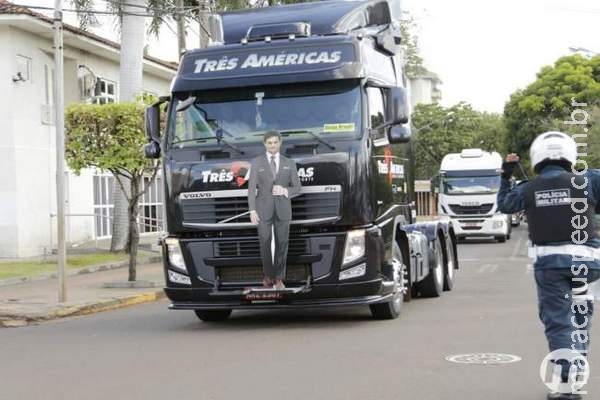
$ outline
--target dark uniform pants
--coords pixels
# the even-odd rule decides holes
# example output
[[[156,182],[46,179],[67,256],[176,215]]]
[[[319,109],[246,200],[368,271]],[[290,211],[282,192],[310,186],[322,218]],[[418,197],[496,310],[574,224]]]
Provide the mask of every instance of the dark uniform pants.
[[[600,278],[600,270],[589,269],[587,275],[583,275],[583,271],[578,275],[574,275],[570,268],[553,268],[536,270],[535,275],[538,297],[539,317],[545,327],[545,334],[551,351],[563,348],[579,350],[585,357],[589,342],[589,333],[593,312],[593,301],[580,300],[581,307],[576,307],[577,297],[573,300],[573,295],[577,296],[586,295],[590,291],[583,292],[573,291],[574,288],[582,288],[585,284],[589,284]],[[588,342],[582,344],[574,332],[584,330],[588,333]],[[582,314],[578,311],[586,311],[584,306],[587,302],[587,312]],[[573,279],[582,279],[580,281]]]

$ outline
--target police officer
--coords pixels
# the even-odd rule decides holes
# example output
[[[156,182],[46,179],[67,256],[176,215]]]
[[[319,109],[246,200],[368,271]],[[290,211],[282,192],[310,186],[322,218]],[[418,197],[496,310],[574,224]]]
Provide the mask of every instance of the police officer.
[[[569,375],[569,367],[582,374],[587,365],[586,359],[589,337],[588,332],[593,311],[593,304],[587,292],[588,285],[600,277],[600,242],[593,227],[596,204],[600,202],[600,170],[577,171],[573,169],[577,156],[577,144],[568,134],[550,131],[539,135],[532,144],[530,150],[531,163],[537,175],[535,179],[512,186],[510,178],[520,158],[515,154],[508,154],[503,164],[501,186],[497,196],[498,210],[509,215],[524,210],[527,217],[530,243],[529,254],[533,259],[538,298],[539,316],[544,326],[551,354],[577,354],[572,358],[557,357],[552,359],[561,374],[561,389],[548,395],[548,399],[582,399]],[[558,351],[560,349],[568,349],[569,353]]]

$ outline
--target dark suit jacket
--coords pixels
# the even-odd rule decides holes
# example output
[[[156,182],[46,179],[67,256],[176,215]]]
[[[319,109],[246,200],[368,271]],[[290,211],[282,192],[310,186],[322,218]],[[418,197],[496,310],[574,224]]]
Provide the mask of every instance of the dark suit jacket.
[[[291,220],[291,198],[300,193],[301,185],[297,171],[296,163],[291,159],[285,157],[280,154],[279,169],[276,177],[274,177],[271,168],[267,159],[266,154],[262,154],[251,161],[251,167],[248,190],[248,202],[250,210],[256,210],[261,220],[270,220],[274,215],[283,220]],[[272,196],[273,185],[279,185],[288,189],[288,197],[282,196]]]

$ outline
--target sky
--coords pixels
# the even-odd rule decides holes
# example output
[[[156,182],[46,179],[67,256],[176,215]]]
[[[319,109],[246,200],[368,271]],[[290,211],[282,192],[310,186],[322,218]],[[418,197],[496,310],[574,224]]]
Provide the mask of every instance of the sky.
[[[600,53],[600,2],[593,0],[507,0],[500,1],[467,0],[404,0],[404,6],[416,20],[418,27],[417,33],[422,56],[426,67],[442,79],[442,105],[448,106],[464,100],[480,111],[502,112],[505,103],[513,92],[528,85],[536,79],[536,73],[545,65],[552,65],[559,57],[571,54],[569,47],[581,47]]]
[[[600,53],[600,3],[596,0],[505,0],[501,1],[469,0],[402,0],[404,9],[416,20],[419,45],[425,66],[442,80],[442,105],[449,106],[464,100],[480,111],[501,112],[511,93],[532,83],[542,66],[553,64],[559,57],[571,54],[569,47],[582,47]],[[166,60],[177,60],[177,42],[174,32],[175,24],[171,23],[163,28],[159,38],[149,38],[150,54]],[[104,26],[95,32],[118,42],[118,34],[109,20],[100,18]],[[189,49],[198,45],[198,26],[192,26],[187,33]],[[54,0],[11,0],[19,4],[53,6]],[[66,13],[66,22],[77,24],[73,15]],[[96,0],[97,8],[102,10],[106,3],[101,0]],[[66,0],[64,8],[70,8]]]

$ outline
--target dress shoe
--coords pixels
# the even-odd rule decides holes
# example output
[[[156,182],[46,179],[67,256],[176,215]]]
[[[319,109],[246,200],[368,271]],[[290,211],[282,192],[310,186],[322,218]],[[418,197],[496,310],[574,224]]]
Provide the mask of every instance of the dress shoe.
[[[272,280],[267,277],[264,277],[262,283],[263,287],[266,288],[271,288],[273,287],[273,283]]]
[[[281,290],[285,289],[285,286],[282,280],[276,280],[274,287],[277,290]]]
[[[581,400],[582,398],[583,397],[579,394],[573,393],[549,393],[547,397],[548,400]]]

